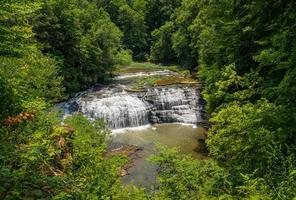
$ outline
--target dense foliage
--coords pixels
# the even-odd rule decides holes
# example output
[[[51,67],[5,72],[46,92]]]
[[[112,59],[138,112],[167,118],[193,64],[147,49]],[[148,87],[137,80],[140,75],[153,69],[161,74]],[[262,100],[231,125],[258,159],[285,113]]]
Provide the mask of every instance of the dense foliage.
[[[1,120],[9,116],[13,116],[28,109],[32,111],[40,110],[38,108],[46,108],[46,104],[54,102],[61,98],[63,90],[61,86],[62,77],[58,76],[59,69],[56,61],[50,57],[42,54],[37,47],[38,46],[34,39],[32,28],[28,20],[31,15],[40,7],[40,4],[29,1],[2,1],[0,7],[1,16],[0,18],[1,22],[0,33],[1,42],[0,51],[0,86],[1,90],[0,94],[1,106],[0,120]]]
[[[108,132],[100,121],[92,123],[82,116],[75,116],[64,121],[68,126],[60,126],[60,121],[53,112],[45,114],[40,113],[31,121],[25,121],[12,128],[1,128],[1,152],[0,161],[1,165],[0,178],[0,195],[1,199],[109,199],[112,197],[115,199],[128,198],[133,192],[127,190],[122,187],[118,178],[118,168],[125,163],[125,159],[117,156],[107,159],[104,157],[105,147],[105,137]]]
[[[147,27],[145,21],[146,0],[135,0],[131,1],[123,0],[112,0],[110,1],[106,1],[101,4],[109,14],[112,20],[120,29],[123,33],[123,44],[125,48],[130,49],[133,53],[133,58],[136,60],[145,60],[146,54],[148,54],[149,50],[147,43]]]
[[[156,38],[152,46],[152,59],[161,62],[168,62],[173,53],[174,59],[179,63],[189,67],[195,66],[197,61],[199,68],[198,77],[204,84],[203,96],[207,103],[207,110],[209,110],[211,127],[209,133],[207,142],[212,159],[218,161],[220,165],[232,174],[231,184],[233,188],[245,188],[246,192],[251,188],[243,183],[244,177],[248,176],[250,181],[260,180],[264,186],[265,194],[270,194],[265,198],[276,199],[291,199],[296,196],[295,192],[296,182],[295,172],[296,150],[296,118],[294,113],[296,108],[295,93],[295,66],[296,62],[295,45],[296,34],[295,11],[296,5],[294,1],[256,1],[239,1],[217,0],[209,1],[203,0],[189,1],[183,0],[180,8],[178,8],[165,25],[154,31]]]
[[[199,9],[198,5],[199,0],[183,0],[181,6],[177,8],[171,16],[171,20],[167,21],[164,25],[157,29],[152,32],[153,42],[151,48],[151,56],[153,61],[157,62],[164,63],[164,64],[173,62],[181,64],[182,66],[190,69],[196,67],[198,58],[197,38],[193,28],[195,19],[198,13]]]
[[[105,137],[109,133],[102,122],[90,122],[82,116],[75,116],[64,121],[60,118],[56,112],[48,109],[51,105],[62,98],[64,89],[62,82],[64,77],[67,82],[65,70],[71,70],[72,65],[67,65],[65,60],[54,53],[47,55],[43,54],[49,47],[53,51],[54,47],[45,46],[40,50],[41,45],[35,40],[31,22],[37,23],[32,17],[40,16],[46,4],[34,1],[14,1],[6,0],[0,2],[0,18],[1,22],[0,33],[1,44],[0,51],[0,132],[0,199],[107,199],[112,197],[116,199],[129,198],[133,191],[137,194],[143,192],[132,188],[127,190],[122,187],[118,179],[118,169],[126,160],[121,157],[115,157],[105,158]],[[92,57],[99,62],[104,62],[108,65],[113,66],[116,60],[124,59],[118,55],[115,57],[115,50],[120,48],[120,39],[115,37],[122,34],[109,19],[107,14],[98,10],[98,15],[102,17],[94,24],[95,33],[90,33],[92,38],[84,38],[85,45],[90,44],[83,50],[92,52],[88,55],[96,53],[101,54],[101,58]],[[90,62],[84,70],[94,70],[90,64],[93,60],[85,58],[85,62]],[[112,64],[108,57],[113,56]],[[103,59],[102,50],[107,59]],[[67,36],[73,34],[68,31]],[[65,43],[70,44],[67,38]],[[70,59],[76,60],[77,56]],[[114,27],[116,31],[112,34]],[[54,31],[49,33],[54,35]],[[86,79],[88,74],[84,74]],[[91,46],[95,49],[92,51]]]
[[[82,1],[74,0],[66,1],[56,0],[44,1],[44,2],[34,18],[33,29],[36,33],[37,40],[42,43],[43,51],[52,55],[62,62],[61,72],[64,78],[64,84],[67,90],[70,94],[87,88],[96,83],[105,79],[112,70],[114,70],[114,65],[129,62],[129,52],[122,50],[121,43],[122,33],[110,19],[108,13],[101,8],[86,0]]]
[[[296,4],[294,0],[246,1],[224,0],[113,0],[109,1],[93,0],[1,0],[0,7],[0,193],[0,199],[181,199],[292,199],[296,197],[296,14]],[[134,59],[143,60],[150,56],[153,61],[166,64],[175,63],[189,69],[198,68],[197,78],[202,87],[210,122],[207,144],[211,158],[202,162],[198,162],[189,157],[180,156],[176,150],[159,148],[158,154],[151,159],[159,166],[158,190],[150,193],[136,187],[126,188],[120,184],[118,169],[127,161],[122,157],[105,157],[106,148],[105,139],[109,132],[101,121],[90,122],[80,115],[63,120],[59,118],[58,113],[49,109],[55,102],[108,78],[118,64],[128,64],[132,54]]]
[[[171,199],[175,200],[200,199],[272,199],[263,179],[253,179],[246,175],[242,176],[241,186],[235,187],[233,177],[233,175],[229,169],[220,166],[218,162],[212,159],[197,162],[190,157],[185,157],[179,154],[176,149],[170,149],[158,148],[158,155],[152,157],[151,160],[159,165],[159,175],[158,179],[159,187],[159,192],[154,199]]]
[[[156,0],[112,0],[110,1],[98,1],[97,4],[103,7],[109,14],[111,19],[120,29],[123,33],[123,44],[125,48],[130,49],[133,53],[133,59],[141,61],[147,60],[150,52],[150,47],[152,40],[151,36],[151,32],[163,25],[170,17],[176,8],[180,6],[181,0],[164,0],[160,1]]]

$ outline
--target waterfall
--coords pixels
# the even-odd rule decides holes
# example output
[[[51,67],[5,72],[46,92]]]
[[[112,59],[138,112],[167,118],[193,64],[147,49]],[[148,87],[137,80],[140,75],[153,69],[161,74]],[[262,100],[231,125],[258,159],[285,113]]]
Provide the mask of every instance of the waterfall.
[[[163,87],[161,88],[152,88],[145,92],[140,92],[136,94],[130,94],[124,91],[118,90],[113,90],[110,88],[105,88],[97,92],[92,92],[90,91],[72,99],[67,103],[63,103],[60,107],[64,110],[67,115],[72,112],[79,112],[91,119],[101,119],[105,121],[110,129],[115,129],[129,127],[135,127],[145,125],[152,123],[168,123],[175,122],[196,124],[203,121],[201,114],[202,108],[199,104],[199,95],[197,89],[190,87],[175,87],[167,88]]]
[[[95,119],[103,119],[107,123],[109,127],[115,129],[125,127],[134,127],[143,125],[149,123],[148,118],[150,107],[147,103],[142,101],[138,98],[134,96],[126,94],[116,94],[110,97],[93,99],[89,101],[85,100],[80,100],[79,111],[90,118]]]
[[[101,86],[98,88],[93,88],[79,94],[67,102],[61,104],[57,107],[63,109],[66,115],[76,112],[80,112],[81,113],[90,119],[101,119],[105,121],[110,129],[115,129],[129,127],[135,127],[149,124],[160,123],[170,123],[175,122],[195,124],[204,122],[203,117],[203,107],[200,101],[198,88],[180,85],[178,86],[167,86],[152,88],[146,88],[146,90],[142,92],[130,93],[125,90],[129,87],[126,82],[116,82],[108,86]],[[171,75],[171,71],[166,70],[152,73],[148,75],[163,75],[161,76]],[[133,78],[136,74],[129,74],[115,78],[118,81]],[[148,74],[142,73],[137,74],[137,76],[143,76]]]
[[[147,93],[145,100],[154,105],[154,109],[151,113],[151,121],[154,123],[168,123],[172,122],[193,123],[197,123],[202,121],[200,113],[201,108],[198,104],[198,94],[197,89],[185,87],[180,88],[156,88],[149,91]]]

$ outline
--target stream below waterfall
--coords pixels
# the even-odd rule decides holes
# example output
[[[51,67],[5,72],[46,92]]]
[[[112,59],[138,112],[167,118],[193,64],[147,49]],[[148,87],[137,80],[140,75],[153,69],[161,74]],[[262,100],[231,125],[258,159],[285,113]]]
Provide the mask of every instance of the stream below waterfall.
[[[132,129],[117,133],[112,136],[112,143],[120,143],[138,146],[143,148],[143,151],[140,151],[137,159],[135,159],[133,165],[129,170],[129,175],[123,177],[122,179],[124,183],[129,184],[133,184],[147,188],[156,183],[157,170],[156,166],[147,160],[149,156],[155,153],[155,144],[159,144],[164,145],[168,147],[175,147],[179,148],[180,152],[184,154],[189,155],[196,159],[206,159],[207,157],[204,151],[205,145],[197,140],[204,139],[205,129],[198,127],[186,124],[165,123],[167,124],[159,124],[144,128],[140,129]]]
[[[98,119],[102,119],[112,131],[111,137],[109,143],[114,144],[133,145],[141,148],[138,157],[133,161],[133,165],[128,170],[128,174],[122,178],[123,182],[127,184],[132,183],[146,187],[155,182],[156,174],[156,167],[146,160],[154,151],[155,144],[179,148],[180,152],[184,154],[191,154],[193,158],[200,159],[205,159],[204,149],[205,129],[201,126],[205,121],[203,109],[203,104],[199,94],[199,89],[195,86],[183,84],[152,87],[146,87],[142,90],[131,91],[130,89],[136,79],[147,76],[176,76],[176,73],[168,70],[163,71],[145,72],[126,74],[114,78],[110,84],[106,85],[97,85],[90,89],[78,94],[67,102],[59,104],[58,107],[64,110],[65,116],[74,113],[81,113],[91,120]]]

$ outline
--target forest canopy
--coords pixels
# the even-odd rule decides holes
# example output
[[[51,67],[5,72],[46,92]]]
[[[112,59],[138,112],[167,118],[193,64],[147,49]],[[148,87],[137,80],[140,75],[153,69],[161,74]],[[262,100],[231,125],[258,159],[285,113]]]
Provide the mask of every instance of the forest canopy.
[[[256,0],[246,1],[224,0],[63,0],[1,0],[0,5],[0,193],[0,199],[184,199],[296,199],[296,74],[296,2],[292,0]],[[191,71],[191,75],[199,81],[209,120],[209,128],[206,142],[210,158],[204,162],[180,155],[177,150],[160,147],[158,153],[150,159],[159,166],[158,189],[151,192],[135,186],[122,186],[117,169],[128,161],[123,156],[106,157],[106,138],[110,132],[100,120],[91,122],[81,115],[76,115],[64,120],[59,117],[59,113],[52,109],[53,105],[66,99],[96,84],[105,82],[112,77],[117,66],[130,64],[132,60],[149,61],[165,65],[174,64]]]

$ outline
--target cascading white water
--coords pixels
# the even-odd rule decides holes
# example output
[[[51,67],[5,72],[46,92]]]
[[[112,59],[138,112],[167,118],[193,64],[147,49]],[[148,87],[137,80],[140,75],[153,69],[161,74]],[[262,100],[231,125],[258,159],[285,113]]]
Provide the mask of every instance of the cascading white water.
[[[194,123],[201,122],[202,120],[200,114],[200,108],[198,104],[198,95],[196,89],[185,87],[180,88],[156,88],[151,90],[147,92],[145,99],[155,107],[151,114],[152,121],[155,123],[171,122]]]
[[[91,119],[101,119],[105,121],[110,129],[115,129],[129,127],[135,127],[149,124],[150,123],[168,123],[175,122],[195,124],[203,121],[203,117],[201,115],[203,109],[200,104],[199,93],[197,89],[193,87],[176,86],[172,86],[152,88],[147,88],[146,92],[130,93],[126,92],[127,85],[116,83],[109,86],[104,86],[98,89],[94,88],[80,94],[66,103],[62,103],[59,107],[63,109],[67,115],[72,113],[70,112],[79,112]],[[152,75],[171,75],[172,72],[166,70],[152,73]],[[115,78],[118,80],[123,80],[127,78],[133,78],[135,74],[130,74]],[[145,74],[143,73],[137,76],[142,76]]]
[[[86,100],[81,100],[79,107],[82,113],[90,118],[97,119],[103,119],[107,123],[109,127],[115,129],[125,127],[134,127],[143,125],[149,123],[148,118],[150,107],[148,104],[142,101],[138,98],[134,96],[126,94],[119,94],[104,98],[99,98],[91,99],[90,101]]]
[[[198,94],[196,89],[189,87],[184,87],[178,88],[154,88],[150,89],[146,92],[135,94],[129,94],[123,91],[119,91],[115,92],[105,88],[99,92],[91,92],[81,97],[77,98],[75,102],[79,112],[83,113],[86,116],[91,119],[102,119],[107,123],[109,128],[115,129],[129,127],[135,127],[149,124],[150,123],[168,123],[173,122],[190,123],[194,124],[202,121],[200,114],[201,108],[198,103]]]

